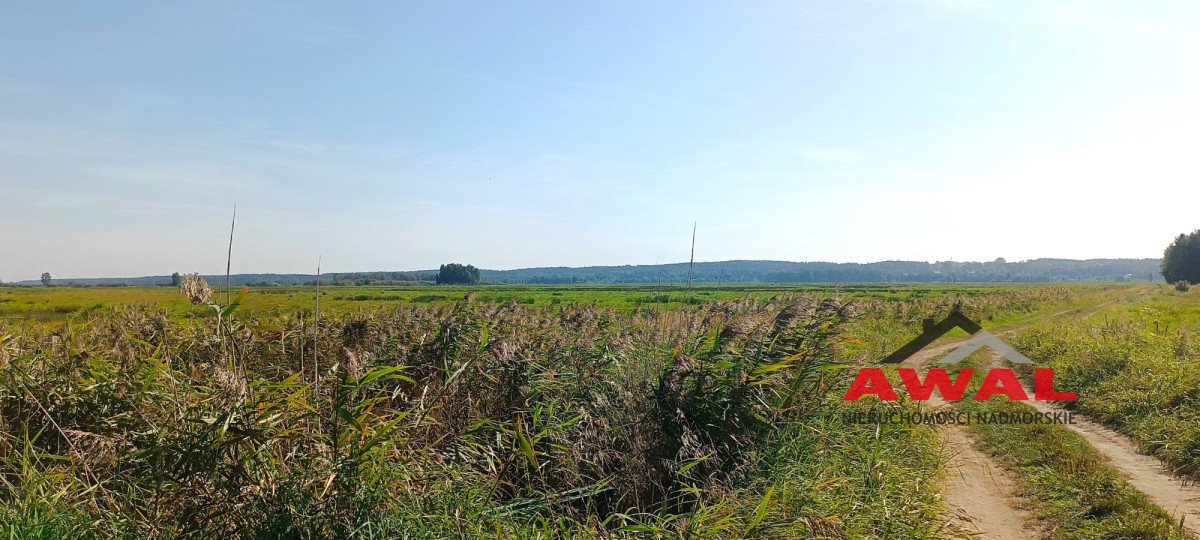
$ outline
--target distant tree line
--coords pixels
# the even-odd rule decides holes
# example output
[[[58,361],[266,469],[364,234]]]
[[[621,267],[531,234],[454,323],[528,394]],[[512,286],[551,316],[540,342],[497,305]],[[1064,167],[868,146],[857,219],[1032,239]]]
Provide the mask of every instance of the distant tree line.
[[[364,272],[329,274],[322,274],[321,279],[321,285],[340,286],[402,285],[407,284],[430,283],[435,282],[436,274],[425,272]],[[301,283],[307,285],[316,285],[316,279],[308,275],[308,280]],[[289,284],[276,281],[264,280],[269,283],[279,285]]]
[[[1043,259],[1015,262],[997,259],[985,262],[956,262],[886,261],[864,264],[850,263],[765,261],[698,262],[693,266],[693,281],[699,283],[763,283],[914,282],[918,283],[1023,282],[1080,282],[1157,281],[1163,279],[1162,271],[1170,272],[1176,283],[1176,266],[1168,266],[1158,259],[1095,259],[1087,260]],[[418,284],[423,283],[574,284],[681,284],[687,281],[688,266],[687,262],[656,265],[595,266],[578,268],[554,267],[507,270],[488,270],[458,263],[442,265],[438,270],[332,273],[321,274],[321,284],[333,286]],[[84,286],[163,286],[177,282],[174,275],[128,278],[53,279],[55,285]],[[235,274],[230,281],[235,285],[314,285],[316,280],[313,274]],[[205,280],[223,282],[225,275],[205,276]],[[1171,253],[1192,253],[1185,247]],[[38,285],[36,280],[20,284]]]
[[[1010,263],[1002,258],[986,262],[954,262],[888,261],[861,264],[855,263],[752,261],[702,262],[693,265],[693,281],[704,283],[823,283],[856,282],[1009,282],[1161,281],[1158,259],[1100,259],[1086,260],[1040,259]],[[490,283],[567,284],[600,283],[623,284],[643,283],[678,284],[687,282],[688,263],[657,265],[634,265],[575,268],[557,267],[510,270],[481,270],[481,280]]]

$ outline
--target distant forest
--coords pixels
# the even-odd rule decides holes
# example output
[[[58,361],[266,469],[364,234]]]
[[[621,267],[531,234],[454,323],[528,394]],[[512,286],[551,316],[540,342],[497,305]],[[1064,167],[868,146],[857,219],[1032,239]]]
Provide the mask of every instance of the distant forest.
[[[1077,282],[1162,281],[1158,259],[1041,259],[1013,262],[998,259],[990,262],[943,262],[887,261],[861,264],[855,263],[753,261],[697,262],[691,270],[694,283],[774,283],[975,282]],[[578,267],[554,267],[507,270],[480,270],[481,282],[497,284],[681,284],[688,280],[688,263]],[[437,270],[331,273],[321,275],[322,284],[345,286],[354,285],[411,284],[435,281]],[[170,285],[171,275],[131,278],[54,278],[54,285],[130,286]],[[316,283],[314,274],[236,274],[231,277],[232,283],[239,285],[299,285]],[[204,276],[213,284],[224,283],[225,275]],[[24,285],[40,285],[37,280],[19,282]]]

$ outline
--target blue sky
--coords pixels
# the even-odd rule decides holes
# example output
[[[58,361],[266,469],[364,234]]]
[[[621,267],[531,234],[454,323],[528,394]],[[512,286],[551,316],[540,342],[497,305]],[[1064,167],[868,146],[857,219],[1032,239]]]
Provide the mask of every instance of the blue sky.
[[[925,2],[595,2],[493,3],[30,2],[6,7],[0,21],[0,259],[0,278],[119,276],[223,270],[228,219],[235,200],[239,210],[233,269],[242,272],[312,272],[319,254],[327,271],[418,269],[458,260],[489,268],[686,261],[692,221],[698,221],[697,260],[1015,260],[1039,257],[1156,257],[1175,235],[1200,227],[1195,206],[1200,116],[1200,4],[1193,2]]]

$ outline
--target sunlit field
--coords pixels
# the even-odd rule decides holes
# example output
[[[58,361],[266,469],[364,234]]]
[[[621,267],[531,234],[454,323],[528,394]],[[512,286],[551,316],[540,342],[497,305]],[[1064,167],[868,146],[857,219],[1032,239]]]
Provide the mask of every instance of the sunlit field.
[[[707,285],[689,287],[648,285],[539,286],[486,285],[482,286],[434,286],[430,285],[326,287],[320,289],[320,309],[327,313],[345,314],[394,307],[455,304],[470,293],[476,302],[490,304],[516,303],[523,306],[544,307],[573,303],[598,305],[627,311],[638,308],[671,308],[720,300],[734,300],[749,297],[764,299],[791,293],[831,294],[846,299],[865,298],[901,301],[952,296],[979,297],[1017,291],[1033,291],[1062,288],[1058,285],[954,284],[920,285],[888,284],[810,285]],[[137,305],[163,310],[173,318],[204,317],[213,313],[208,307],[194,305],[174,287],[0,287],[0,317],[9,319],[64,320],[106,308]],[[229,293],[231,301],[241,296],[239,311],[244,315],[269,317],[296,312],[312,312],[317,306],[318,288],[311,286],[248,287],[244,296],[241,287],[233,286]],[[213,282],[214,297],[223,303],[227,295],[223,284]],[[1083,291],[1113,287],[1109,285],[1071,285],[1066,287]]]
[[[1051,318],[1101,305],[1137,316],[1118,328],[1149,324],[1144,307],[1155,307],[1174,336],[1192,323],[1190,297],[1161,285],[754,287],[367,287],[323,288],[318,308],[315,287],[261,288],[213,292],[209,305],[196,305],[174,288],[0,288],[0,480],[0,531],[14,538],[341,537],[368,538],[575,538],[918,537],[955,536],[937,488],[947,460],[934,429],[924,426],[843,424],[838,412],[880,406],[916,411],[917,402],[843,402],[852,366],[873,363],[921,329],[921,322],[957,308],[992,329],[1026,327],[1019,342],[1067,368],[1077,357],[1046,353],[1039,333]],[[1137,526],[1172,531],[1167,515],[1146,511]],[[1163,354],[1195,354],[1172,341]],[[1187,399],[1154,406],[1192,407]],[[1167,452],[1181,466],[1192,462]],[[1135,436],[1152,429],[1132,426]]]

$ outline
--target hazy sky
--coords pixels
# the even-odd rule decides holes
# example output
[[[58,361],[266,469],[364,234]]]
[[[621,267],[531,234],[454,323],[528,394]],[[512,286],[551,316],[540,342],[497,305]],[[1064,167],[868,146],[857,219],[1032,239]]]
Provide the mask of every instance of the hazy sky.
[[[223,270],[231,208],[239,204],[234,272],[313,272],[319,254],[327,271],[418,269],[456,260],[489,268],[686,261],[692,222],[698,220],[697,260],[1015,260],[1039,257],[1157,257],[1175,235],[1200,227],[1200,2],[678,2],[605,2],[498,3],[11,2],[0,11],[0,279],[137,275]]]

